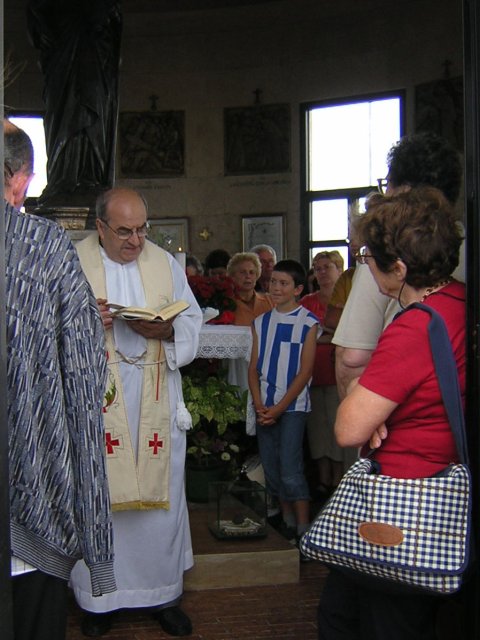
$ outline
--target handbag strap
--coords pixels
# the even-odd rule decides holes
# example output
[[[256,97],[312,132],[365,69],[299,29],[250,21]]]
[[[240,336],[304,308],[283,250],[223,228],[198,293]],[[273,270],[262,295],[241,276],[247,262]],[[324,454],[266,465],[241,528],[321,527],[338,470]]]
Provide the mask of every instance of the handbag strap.
[[[458,372],[452,346],[443,317],[433,308],[418,302],[411,304],[403,311],[399,315],[413,308],[420,309],[430,314],[430,321],[428,327],[430,345],[436,373],[444,404],[455,441],[459,458],[462,463],[468,465],[469,459],[464,414]]]

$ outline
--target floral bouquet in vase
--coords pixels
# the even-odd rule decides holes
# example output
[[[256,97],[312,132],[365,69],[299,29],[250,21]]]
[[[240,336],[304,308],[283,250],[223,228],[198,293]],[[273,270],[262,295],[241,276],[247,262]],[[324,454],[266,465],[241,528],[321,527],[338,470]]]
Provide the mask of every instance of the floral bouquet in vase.
[[[200,308],[205,309],[209,307],[218,310],[219,315],[207,323],[211,324],[233,324],[236,305],[234,298],[235,289],[233,281],[228,276],[204,276],[197,275],[188,277],[189,284]]]

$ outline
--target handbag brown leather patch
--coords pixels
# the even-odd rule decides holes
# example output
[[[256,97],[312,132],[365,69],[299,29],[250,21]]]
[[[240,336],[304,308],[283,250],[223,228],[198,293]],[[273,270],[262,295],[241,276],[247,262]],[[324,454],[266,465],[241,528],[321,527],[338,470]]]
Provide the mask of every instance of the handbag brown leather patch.
[[[358,533],[366,542],[377,545],[389,547],[400,545],[404,539],[404,535],[401,529],[393,525],[377,522],[363,522],[358,527]]]

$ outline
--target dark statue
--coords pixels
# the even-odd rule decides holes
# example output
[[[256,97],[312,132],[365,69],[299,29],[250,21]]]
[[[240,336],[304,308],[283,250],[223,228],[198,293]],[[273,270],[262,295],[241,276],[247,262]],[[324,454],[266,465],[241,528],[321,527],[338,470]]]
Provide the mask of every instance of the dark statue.
[[[33,44],[40,52],[40,63],[44,76],[45,127],[48,183],[39,200],[41,205],[77,204],[83,200],[94,200],[97,193],[113,185],[116,132],[118,109],[118,75],[122,21],[118,0],[30,0],[27,9],[29,31]]]

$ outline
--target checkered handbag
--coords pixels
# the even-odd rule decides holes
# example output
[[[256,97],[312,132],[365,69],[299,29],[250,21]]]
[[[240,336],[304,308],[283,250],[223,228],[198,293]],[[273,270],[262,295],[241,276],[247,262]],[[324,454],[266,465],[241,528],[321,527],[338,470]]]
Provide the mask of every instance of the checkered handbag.
[[[359,459],[346,473],[337,489],[301,540],[300,548],[304,555],[333,566],[347,568],[366,575],[437,593],[448,594],[458,590],[469,562],[469,549],[471,518],[471,478],[469,470],[464,420],[456,365],[447,331],[442,317],[430,307],[418,303],[410,307],[422,309],[430,313],[429,336],[436,371],[444,402],[455,439],[461,463],[450,465],[439,474],[429,478],[399,479],[379,474],[379,464],[369,459]]]

